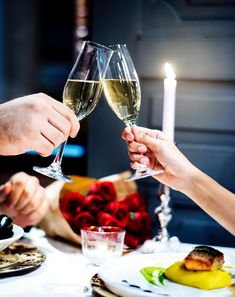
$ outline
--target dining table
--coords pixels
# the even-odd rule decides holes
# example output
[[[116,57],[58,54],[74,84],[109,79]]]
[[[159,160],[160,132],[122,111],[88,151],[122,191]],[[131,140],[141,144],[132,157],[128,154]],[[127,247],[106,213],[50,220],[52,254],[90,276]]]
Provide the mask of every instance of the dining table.
[[[82,253],[81,246],[69,242],[58,238],[51,238],[47,236],[43,230],[34,227],[19,240],[25,243],[30,244],[36,247],[45,254],[46,260],[35,270],[21,274],[6,275],[0,278],[0,296],[7,297],[42,297],[46,296],[51,297],[69,297],[71,296],[86,297],[98,296],[97,292],[94,292],[91,285],[91,279],[95,274],[99,272],[100,267],[91,265],[90,266],[89,261]],[[178,242],[176,246],[177,248],[177,252],[190,252],[196,244]],[[235,249],[231,247],[218,247],[226,256],[232,256],[235,260]],[[140,248],[120,257],[129,257],[129,256],[143,253],[143,249]],[[115,267],[110,267],[110,269],[115,269]],[[102,295],[105,296],[112,296],[110,295]]]

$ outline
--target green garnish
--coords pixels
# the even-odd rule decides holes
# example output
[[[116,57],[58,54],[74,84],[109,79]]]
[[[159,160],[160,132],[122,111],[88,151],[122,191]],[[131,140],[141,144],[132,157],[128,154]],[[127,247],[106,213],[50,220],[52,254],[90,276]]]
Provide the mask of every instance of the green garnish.
[[[149,267],[145,267],[140,270],[140,272],[148,282],[154,285],[158,286],[159,284],[164,285],[164,281],[165,277],[164,272],[165,272],[165,268],[161,267],[151,266]]]
[[[145,278],[148,282],[154,285],[156,285],[153,275],[154,270],[155,272],[156,267],[144,267],[146,268],[142,268],[140,271]]]
[[[164,285],[165,273],[164,275],[165,269],[164,268],[160,268],[158,271],[158,275],[157,276],[159,281],[161,285]]]

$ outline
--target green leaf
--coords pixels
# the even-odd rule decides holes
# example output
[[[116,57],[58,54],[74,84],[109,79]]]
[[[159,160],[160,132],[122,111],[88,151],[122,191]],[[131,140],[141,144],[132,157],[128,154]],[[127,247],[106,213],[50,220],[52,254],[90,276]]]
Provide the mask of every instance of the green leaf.
[[[148,274],[152,275],[154,271],[155,271],[157,267],[153,266],[149,266],[151,267],[146,267],[142,269],[145,270]]]
[[[130,219],[131,221],[135,221],[135,216],[134,212],[130,212]]]
[[[164,285],[165,274],[164,276],[165,269],[163,268],[162,268],[160,269],[159,269],[158,273],[157,277],[158,276],[159,283],[162,285]]]
[[[158,284],[164,285],[164,281],[165,277],[164,272],[165,272],[165,268],[161,267],[149,266],[150,267],[145,267],[140,270],[141,273],[145,278],[148,282],[154,285],[160,285]],[[157,283],[156,281],[156,277],[158,281]]]
[[[142,268],[140,271],[145,278],[148,282],[154,285],[158,285],[155,283],[154,277],[153,279],[152,273],[150,273],[148,272],[152,270],[150,269],[154,267],[145,267],[147,268]]]

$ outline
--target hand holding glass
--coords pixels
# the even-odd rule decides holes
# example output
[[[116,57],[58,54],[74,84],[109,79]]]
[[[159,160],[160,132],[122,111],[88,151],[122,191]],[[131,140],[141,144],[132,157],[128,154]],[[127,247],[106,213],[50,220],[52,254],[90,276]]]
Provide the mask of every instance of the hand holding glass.
[[[128,128],[136,124],[136,120],[140,109],[141,101],[141,93],[139,81],[138,76],[132,61],[131,57],[125,44],[118,44],[109,47],[113,50],[113,54],[109,64],[107,70],[103,84],[104,92],[109,105],[115,114],[125,123]],[[145,165],[139,164],[139,165],[134,175],[126,179],[126,181],[134,180],[161,173],[163,170],[152,170]]]
[[[112,54],[112,50],[102,45],[92,42],[84,41],[80,53],[70,74],[65,85],[63,93],[63,103],[72,109],[76,115],[79,121],[86,117],[93,111],[99,100],[102,92],[102,86],[101,81],[104,77],[108,64]],[[54,160],[50,166],[45,168],[34,166],[33,169],[42,174],[58,180],[63,180],[67,182],[72,182],[71,178],[67,176],[62,172],[61,165],[64,148],[66,144],[66,140],[60,147]]]

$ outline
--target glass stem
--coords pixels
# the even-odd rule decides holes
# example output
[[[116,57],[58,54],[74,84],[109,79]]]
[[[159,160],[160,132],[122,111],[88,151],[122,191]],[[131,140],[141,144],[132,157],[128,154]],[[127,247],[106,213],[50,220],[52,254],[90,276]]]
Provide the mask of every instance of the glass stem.
[[[66,146],[67,140],[63,142],[60,146],[53,162],[52,165],[61,165],[62,160],[65,146]]]
[[[136,125],[136,124],[135,120],[131,120],[127,121],[124,121],[124,122],[127,127],[131,127]]]
[[[144,173],[148,170],[148,169],[147,165],[141,164],[139,164],[136,170],[138,172],[143,174]],[[127,127],[132,127],[136,125],[136,124],[135,120],[130,120],[132,121],[126,121],[125,123]]]

